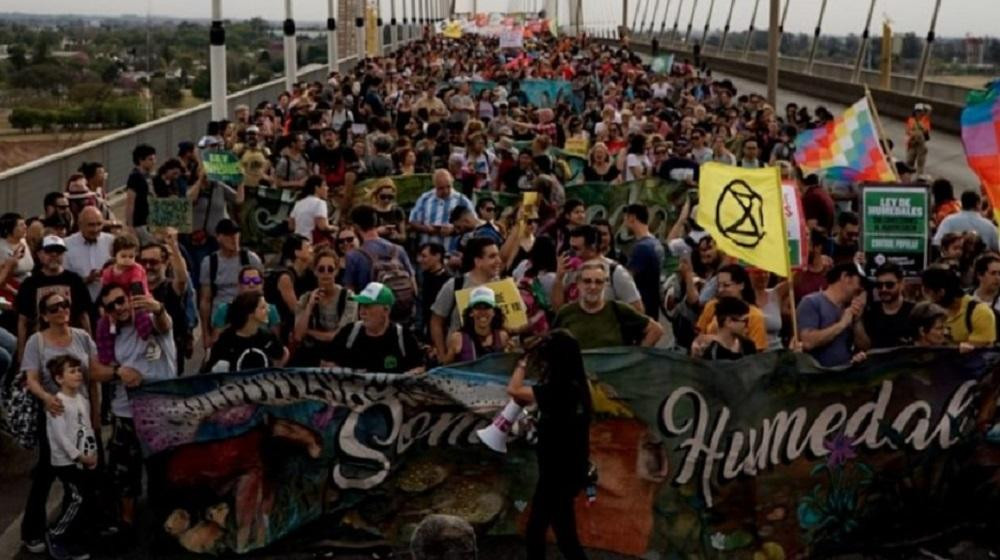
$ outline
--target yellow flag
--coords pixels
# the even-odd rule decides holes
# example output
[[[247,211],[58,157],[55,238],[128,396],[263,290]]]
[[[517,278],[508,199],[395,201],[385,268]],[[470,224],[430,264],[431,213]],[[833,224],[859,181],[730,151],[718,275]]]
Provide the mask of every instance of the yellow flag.
[[[457,39],[461,38],[463,34],[462,29],[462,24],[460,20],[451,20],[446,23],[442,34],[446,37],[451,38]]]
[[[758,169],[747,169],[710,162],[700,167],[699,198],[696,220],[716,241],[720,250],[753,266],[787,277],[790,273],[789,255],[779,168],[769,167]]]

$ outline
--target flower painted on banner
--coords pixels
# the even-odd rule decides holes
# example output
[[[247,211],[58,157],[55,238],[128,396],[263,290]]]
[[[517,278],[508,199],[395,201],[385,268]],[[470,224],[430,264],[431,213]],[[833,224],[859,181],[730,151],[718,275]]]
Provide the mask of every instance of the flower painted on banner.
[[[831,440],[824,441],[824,447],[830,452],[827,461],[827,465],[832,469],[846,464],[849,460],[854,459],[857,455],[853,448],[851,440],[843,434],[840,434]]]
[[[716,532],[710,536],[710,542],[712,547],[717,550],[726,550],[726,536],[720,532]]]

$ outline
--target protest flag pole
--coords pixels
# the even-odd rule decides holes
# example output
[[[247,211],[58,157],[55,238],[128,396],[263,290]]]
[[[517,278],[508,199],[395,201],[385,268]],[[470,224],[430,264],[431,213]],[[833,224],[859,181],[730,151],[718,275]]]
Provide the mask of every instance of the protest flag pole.
[[[894,182],[900,182],[895,168],[887,152],[888,147],[888,143],[883,140],[887,138],[878,113],[876,105],[871,95],[869,87],[865,84],[865,92],[866,100],[872,114],[879,142],[882,149],[883,158],[894,178]]]

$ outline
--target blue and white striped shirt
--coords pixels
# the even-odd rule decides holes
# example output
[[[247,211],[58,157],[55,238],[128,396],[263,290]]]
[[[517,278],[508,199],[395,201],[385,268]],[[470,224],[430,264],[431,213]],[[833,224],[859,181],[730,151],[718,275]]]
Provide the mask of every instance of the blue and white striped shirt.
[[[473,204],[465,195],[453,189],[448,197],[443,199],[437,196],[436,191],[432,189],[424,193],[419,197],[411,211],[409,219],[411,223],[418,223],[428,225],[445,225],[450,224],[449,219],[452,211],[461,205],[473,210]],[[430,242],[439,243],[447,248],[453,236],[446,236],[426,234],[421,234],[420,239],[421,244]]]

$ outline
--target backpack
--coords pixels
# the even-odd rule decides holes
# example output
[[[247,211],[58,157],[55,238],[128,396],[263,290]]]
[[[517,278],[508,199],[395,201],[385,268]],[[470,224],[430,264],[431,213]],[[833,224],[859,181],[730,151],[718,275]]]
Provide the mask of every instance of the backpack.
[[[980,304],[987,305],[973,299],[968,304],[965,315],[965,325],[968,333],[972,334],[973,328],[972,322],[974,309]],[[996,303],[996,298],[992,305],[987,306],[994,315],[994,321],[996,341],[1000,341],[1000,314],[994,306]]]
[[[364,326],[363,321],[356,321],[353,325],[345,345],[346,350],[350,351],[353,347]],[[395,329],[397,340],[397,342],[401,357],[406,358],[406,352],[404,340],[404,329],[402,325],[398,323],[393,323],[392,325]]]
[[[0,410],[5,413],[0,416],[0,420],[4,420],[4,428],[21,447],[29,450],[37,447],[40,437],[46,437],[44,433],[39,433],[38,425],[41,403],[27,388],[27,372],[22,370],[15,375],[13,380],[0,399]],[[39,355],[43,355],[43,336],[39,331],[37,341]]]
[[[214,252],[209,255],[209,274],[211,295],[213,299],[217,293],[218,289],[216,282],[218,272],[219,260],[218,252]],[[240,248],[239,253],[240,266],[243,267],[250,264],[249,251],[244,248]]]
[[[398,246],[392,245],[392,252],[387,256],[378,256],[362,247],[357,250],[372,262],[370,274],[371,281],[379,282],[391,289],[395,296],[396,300],[391,313],[391,318],[395,321],[405,321],[411,318],[415,307],[416,295],[413,275],[403,264],[401,257],[401,250]]]

